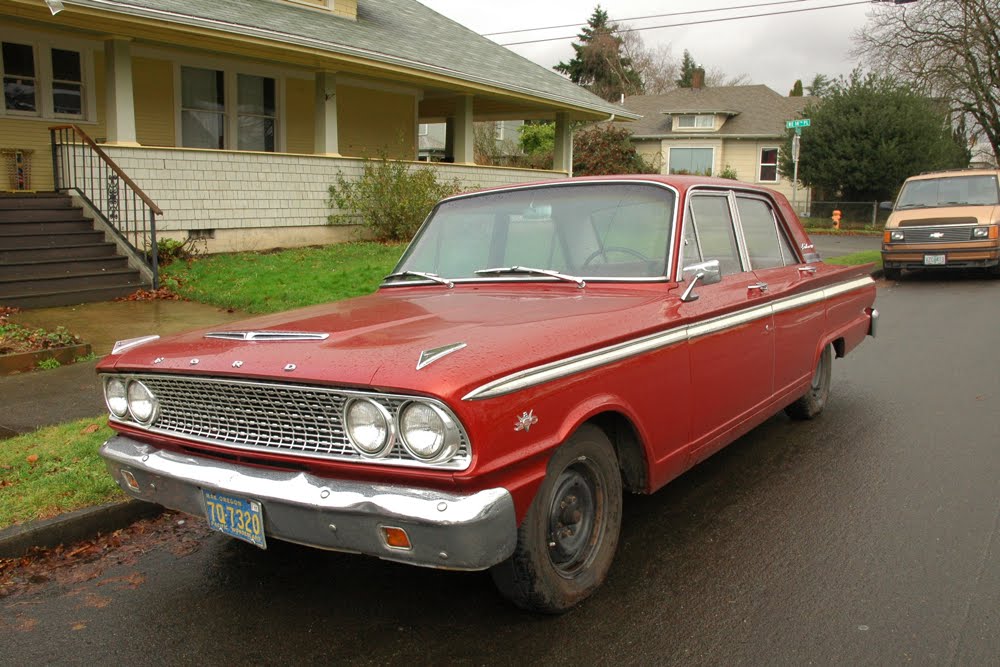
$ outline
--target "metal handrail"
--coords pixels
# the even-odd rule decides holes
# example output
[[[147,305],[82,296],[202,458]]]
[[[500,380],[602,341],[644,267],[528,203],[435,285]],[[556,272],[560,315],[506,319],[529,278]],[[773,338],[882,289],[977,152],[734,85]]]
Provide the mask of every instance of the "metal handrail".
[[[157,245],[155,217],[164,213],[152,200],[81,128],[75,125],[50,126],[54,187],[56,191],[75,190],[90,206],[133,259],[149,272],[154,290],[159,288]],[[126,187],[125,196],[121,192],[121,183]]]

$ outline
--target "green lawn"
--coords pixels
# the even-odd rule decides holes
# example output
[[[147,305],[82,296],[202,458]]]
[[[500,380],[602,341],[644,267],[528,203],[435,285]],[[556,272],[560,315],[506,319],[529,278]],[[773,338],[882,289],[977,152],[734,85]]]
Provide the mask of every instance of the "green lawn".
[[[405,248],[405,244],[386,244],[371,242],[357,242],[320,247],[290,249],[276,252],[215,255],[175,262],[164,269],[162,282],[183,297],[191,300],[250,313],[270,313],[367,294],[375,290],[383,277],[391,272]]]
[[[113,433],[102,416],[46,428],[0,442],[0,530],[13,524],[47,518],[66,512],[126,498],[125,494],[120,491],[97,453],[99,446]]]
[[[846,255],[825,259],[823,261],[829,264],[855,266],[869,263],[873,263],[880,267],[882,266],[881,252],[878,250],[868,250]]]

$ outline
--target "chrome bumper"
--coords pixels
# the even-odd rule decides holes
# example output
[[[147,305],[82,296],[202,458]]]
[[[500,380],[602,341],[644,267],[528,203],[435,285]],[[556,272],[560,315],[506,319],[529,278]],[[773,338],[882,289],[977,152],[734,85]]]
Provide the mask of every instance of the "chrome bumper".
[[[502,561],[514,552],[517,529],[513,500],[506,488],[489,489],[466,495],[386,484],[366,483],[323,478],[303,472],[272,470],[235,464],[166,451],[123,436],[114,436],[102,445],[100,453],[119,486],[129,495],[197,516],[207,517],[203,490],[225,492],[262,503],[265,536],[324,549],[360,553],[409,564],[455,570],[483,570]],[[382,526],[404,529],[409,537],[412,549],[389,548],[382,536]],[[138,484],[138,490],[131,488],[122,473],[129,472]]]
[[[879,316],[879,312],[876,308],[872,308],[870,316],[870,325],[868,335],[874,338],[877,336],[877,332]]]

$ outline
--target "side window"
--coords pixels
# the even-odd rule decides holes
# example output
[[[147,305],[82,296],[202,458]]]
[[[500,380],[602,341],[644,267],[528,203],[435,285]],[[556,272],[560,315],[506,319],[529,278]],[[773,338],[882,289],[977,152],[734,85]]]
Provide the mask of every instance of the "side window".
[[[691,200],[691,213],[703,260],[719,259],[722,275],[728,275],[741,272],[742,268],[728,198],[724,196],[695,195]]]
[[[737,208],[752,269],[761,269],[779,267],[798,262],[788,241],[779,228],[774,212],[768,203],[760,199],[744,197],[737,197]]]

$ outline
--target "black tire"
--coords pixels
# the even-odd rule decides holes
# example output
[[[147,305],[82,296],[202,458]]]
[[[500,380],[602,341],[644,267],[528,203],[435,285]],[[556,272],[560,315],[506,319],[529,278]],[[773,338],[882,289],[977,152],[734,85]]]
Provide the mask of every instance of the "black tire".
[[[832,345],[827,345],[821,353],[809,388],[804,395],[785,408],[785,412],[790,418],[798,420],[809,420],[819,415],[823,410],[828,400],[832,373]]]
[[[898,268],[888,268],[884,269],[884,279],[891,280],[899,280],[902,274],[902,270]]]
[[[537,612],[556,614],[565,612],[592,594],[605,580],[613,560],[619,538],[622,510],[622,483],[617,459],[609,439],[602,430],[592,425],[582,425],[554,454],[548,463],[546,476],[518,531],[518,541],[514,555],[490,570],[494,582],[502,595],[521,608]]]

